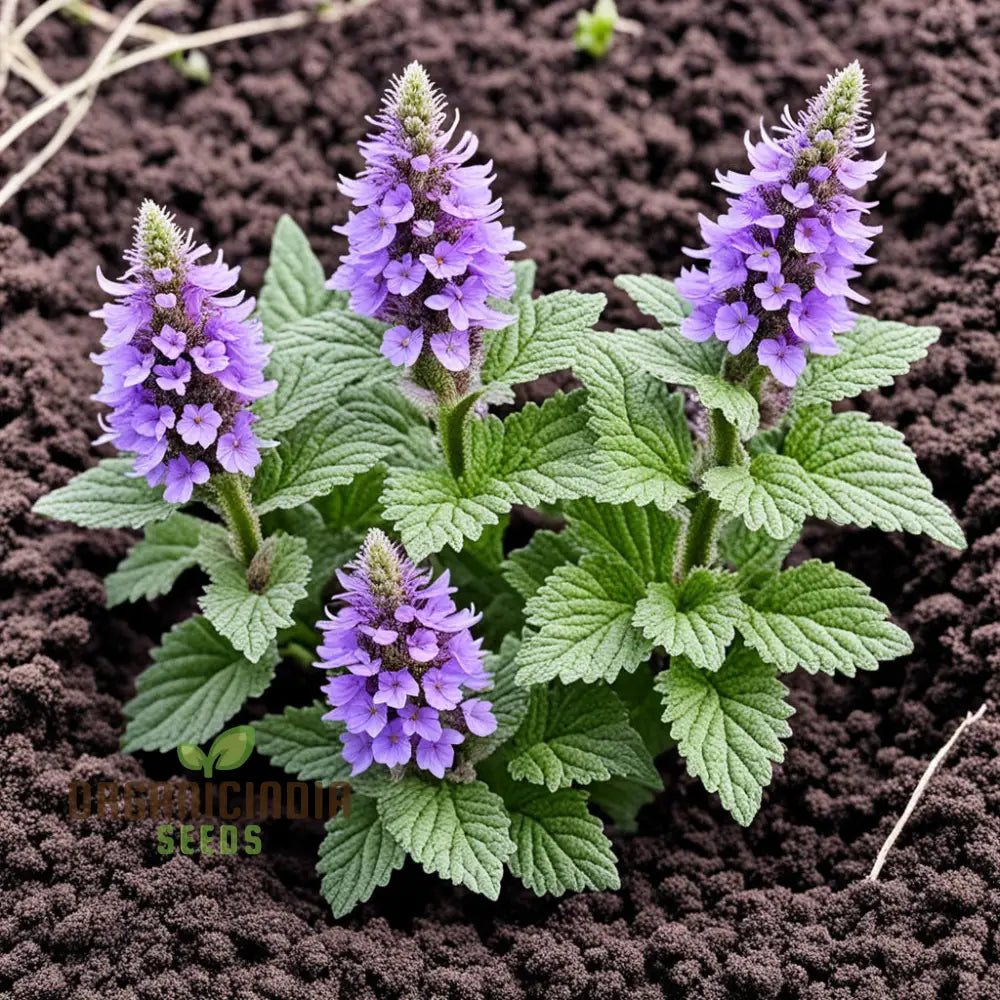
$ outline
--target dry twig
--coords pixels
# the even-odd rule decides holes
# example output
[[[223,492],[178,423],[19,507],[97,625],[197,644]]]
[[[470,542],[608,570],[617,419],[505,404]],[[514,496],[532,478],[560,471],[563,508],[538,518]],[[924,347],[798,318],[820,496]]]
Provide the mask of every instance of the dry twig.
[[[868,880],[877,881],[880,873],[892,848],[915,809],[934,774],[967,727],[982,718],[987,708],[986,702],[974,713],[968,713],[951,737],[933,758],[920,779],[900,818],[884,843],[868,876]]]

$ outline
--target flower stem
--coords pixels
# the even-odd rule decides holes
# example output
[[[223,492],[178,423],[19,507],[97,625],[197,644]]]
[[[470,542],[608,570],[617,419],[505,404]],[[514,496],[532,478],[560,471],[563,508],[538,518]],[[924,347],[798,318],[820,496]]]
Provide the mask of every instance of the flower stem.
[[[295,641],[286,643],[280,650],[282,656],[286,659],[291,660],[305,667],[311,667],[316,659],[317,654],[314,653],[301,644]]]
[[[684,538],[681,570],[682,576],[686,576],[694,567],[708,565],[713,557],[721,521],[721,509],[718,502],[702,491],[691,504],[691,515]],[[720,410],[711,410],[710,415],[710,440],[712,448],[712,467],[732,465],[736,462],[739,450],[739,438],[735,427],[727,421]]]
[[[222,516],[230,533],[236,554],[247,566],[256,554],[263,540],[259,518],[251,502],[248,477],[230,473],[222,473],[213,478],[213,486]]]
[[[453,406],[442,405],[439,410],[438,420],[442,444],[448,466],[453,476],[457,479],[465,472],[465,428],[468,414],[483,392],[479,391],[466,396]]]

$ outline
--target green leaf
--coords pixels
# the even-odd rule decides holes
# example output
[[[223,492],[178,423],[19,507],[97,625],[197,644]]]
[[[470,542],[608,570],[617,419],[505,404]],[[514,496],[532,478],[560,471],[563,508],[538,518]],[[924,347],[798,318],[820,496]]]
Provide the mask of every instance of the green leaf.
[[[349,530],[361,531],[382,525],[381,508],[378,500],[384,487],[386,469],[380,466],[354,479],[350,485],[336,487],[326,496],[315,500],[313,504],[320,513],[329,531],[337,533]]]
[[[302,781],[318,781],[324,784],[349,780],[351,768],[342,757],[343,744],[338,738],[344,727],[321,718],[330,709],[318,702],[306,708],[287,707],[281,715],[267,715],[254,723],[259,752],[268,757],[273,765],[281,768]]]
[[[134,545],[117,569],[105,579],[108,607],[142,599],[151,600],[169,592],[177,579],[184,571],[196,565],[198,558],[196,551],[204,521],[176,511],[164,521],[150,524],[146,529],[144,538]]]
[[[457,480],[443,467],[420,471],[392,469],[382,498],[386,519],[393,523],[410,557],[418,561],[448,545],[460,551],[465,538],[477,539],[486,525],[492,525],[516,503],[533,506],[582,495],[594,487],[587,460],[591,442],[582,407],[584,392],[553,396],[540,407],[531,403],[502,421],[494,416],[469,422],[468,452],[465,473]]]
[[[208,759],[201,749],[197,745],[186,743],[181,743],[177,748],[177,753],[180,763],[187,769],[201,772]]]
[[[933,496],[931,484],[920,471],[900,432],[872,421],[862,412],[831,413],[827,407],[808,407],[798,412],[783,446],[783,455],[760,454],[746,464],[707,470],[703,480],[706,490],[726,510],[741,517],[751,530],[763,529],[774,538],[787,538],[809,514],[838,523],[927,534],[938,541],[959,549],[965,546],[964,537],[947,506]]]
[[[256,662],[250,662],[213,629],[207,619],[197,615],[165,633],[161,646],[152,652],[153,663],[136,681],[137,696],[124,707],[127,723],[122,750],[131,753],[141,750],[169,751],[183,743],[200,744],[215,734],[243,705],[248,698],[260,696],[270,683],[279,657],[273,643]]]
[[[510,813],[512,838],[515,848],[507,863],[510,871],[538,896],[548,894],[559,896],[568,891],[603,890],[621,888],[610,840],[604,835],[601,822],[587,809],[587,793],[581,790],[565,789],[554,792],[510,782],[504,789],[504,801]]]
[[[276,226],[272,243],[269,264],[258,300],[257,313],[267,335],[298,320],[327,310],[346,307],[346,295],[326,290],[324,269],[309,246],[306,236],[290,216],[282,215]]]
[[[163,500],[161,488],[150,488],[143,477],[132,477],[132,458],[103,458],[99,464],[74,477],[67,485],[39,498],[32,508],[35,513],[92,528],[141,528],[149,522],[166,520],[178,507]]]
[[[638,829],[637,817],[640,810],[656,798],[656,793],[644,784],[630,779],[616,778],[610,781],[595,783],[588,787],[590,803],[604,811],[618,829],[626,833],[635,833]]]
[[[693,447],[684,411],[683,397],[670,391],[661,381],[651,378],[611,338],[594,335],[582,342],[574,369],[587,388],[587,404],[591,428],[597,436],[594,458],[600,469],[601,487],[597,499],[612,503],[633,502],[641,507],[652,502],[665,512],[693,494],[689,486]]]
[[[738,518],[730,521],[720,534],[719,547],[721,558],[736,570],[737,589],[742,593],[753,592],[761,587],[779,572],[782,564],[797,540],[795,533],[783,539],[775,539],[763,531],[752,531]]]
[[[912,363],[925,357],[928,349],[941,335],[937,327],[916,327],[901,323],[881,321],[861,316],[852,329],[837,335],[838,354],[830,356],[812,356],[794,390],[792,401],[795,407],[838,401],[876,388],[891,385],[896,377],[906,372]]]
[[[281,444],[276,448],[265,451],[253,481],[254,506],[262,514],[276,509],[297,507],[314,498],[329,493],[334,487],[351,483],[355,477],[372,469],[391,449],[378,441],[384,435],[376,426],[354,419],[341,407],[335,407],[322,414],[312,414],[283,434]]]
[[[502,574],[507,583],[526,600],[532,597],[558,566],[578,561],[583,551],[574,541],[571,533],[540,530],[534,533],[528,545],[509,554],[501,569]]]
[[[363,381],[368,385],[395,380],[398,374],[380,352],[385,324],[336,309],[300,319],[273,332],[270,338],[274,347],[266,372],[267,377],[278,381],[277,390],[253,404],[254,411],[261,419],[254,431],[262,438],[276,437],[317,410],[326,408],[346,386]]]
[[[489,736],[481,737],[470,734],[462,745],[462,754],[465,759],[474,762],[485,759],[517,732],[526,714],[528,707],[528,691],[515,683],[515,660],[520,647],[520,641],[515,635],[508,635],[504,639],[498,653],[492,653],[486,656],[485,668],[493,677],[492,687],[477,696],[492,702],[492,712],[497,721],[497,728]]]
[[[736,590],[735,581],[730,575],[715,570],[694,569],[681,584],[668,581],[650,584],[643,599],[636,606],[633,624],[642,629],[646,638],[672,656],[685,655],[698,669],[714,671],[722,667],[727,647],[734,641],[736,626],[743,621],[747,612]]]
[[[509,746],[508,770],[513,779],[546,786],[551,792],[575,783],[585,784],[609,779],[612,775],[643,778],[659,785],[660,780],[640,735],[629,725],[627,711],[613,691],[603,685],[578,685],[569,686],[535,687],[531,689],[527,716]]]
[[[378,799],[379,815],[390,834],[426,871],[485,895],[494,900],[498,898],[504,864],[515,847],[509,837],[510,821],[501,799],[480,781],[461,785],[447,781],[431,783],[417,777],[405,777],[388,786]]]
[[[691,311],[690,306],[670,282],[655,275],[622,275],[615,278],[614,283],[628,294],[642,312],[656,319],[665,329],[678,328],[683,320]]]
[[[310,557],[306,554],[307,542],[303,539],[280,534],[270,537],[255,560],[263,558],[270,566],[265,585],[253,589],[248,580],[249,571],[232,553],[225,543],[216,543],[210,547],[210,559],[204,564],[210,580],[198,604],[214,627],[253,663],[265,655],[278,630],[293,624],[292,610],[298,600],[306,598],[311,566]]]
[[[352,794],[349,817],[341,812],[326,824],[326,835],[320,847],[317,871],[322,875],[321,893],[331,907],[335,919],[347,914],[357,905],[368,900],[376,888],[388,885],[393,872],[403,866],[406,852],[389,833],[379,815],[375,800]]]
[[[642,508],[629,504],[604,504],[585,499],[566,504],[566,509],[569,525],[567,532],[571,541],[586,551],[624,559],[646,582],[672,578],[681,521],[652,506]]]
[[[782,762],[785,750],[780,740],[792,734],[786,720],[794,711],[784,700],[788,691],[775,677],[775,667],[762,663],[754,652],[737,644],[720,670],[713,673],[699,670],[681,657],[674,660],[668,670],[657,677],[657,687],[665,699],[664,721],[671,723],[671,733],[692,777],[698,777],[709,792],[718,792],[724,807],[744,826],[749,825],[761,804],[761,789],[771,781],[773,762]]]
[[[208,756],[217,770],[235,770],[248,760],[254,748],[255,740],[255,732],[253,727],[249,725],[242,725],[230,729],[222,733],[213,741]]]
[[[759,592],[747,594],[748,616],[738,625],[745,640],[766,661],[787,672],[800,665],[810,673],[821,671],[832,675],[838,671],[853,677],[857,670],[875,670],[881,661],[907,654],[913,649],[908,634],[887,620],[889,609],[871,596],[868,588],[860,581],[828,564],[812,560],[778,575]]]
[[[622,558],[601,553],[584,557],[578,564],[559,567],[527,603],[526,618],[539,631],[527,635],[518,657],[517,683],[524,685],[545,683],[557,677],[565,683],[575,680],[590,682],[602,679],[612,681],[621,670],[632,671],[649,656],[653,646],[632,623],[636,603],[644,596],[645,582]]]
[[[588,334],[599,318],[606,302],[604,294],[583,294],[573,291],[561,291],[533,300],[526,295],[513,300],[518,312],[516,321],[501,329],[488,332],[482,376],[483,384],[497,383],[511,385],[530,381],[542,375],[571,367],[575,359],[577,343]]]

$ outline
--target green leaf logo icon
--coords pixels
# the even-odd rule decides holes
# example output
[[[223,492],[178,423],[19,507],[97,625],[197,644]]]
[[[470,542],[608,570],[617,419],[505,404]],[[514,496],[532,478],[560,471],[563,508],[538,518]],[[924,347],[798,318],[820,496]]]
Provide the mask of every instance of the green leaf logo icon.
[[[244,725],[231,728],[215,738],[207,755],[194,744],[180,744],[177,749],[178,758],[184,767],[191,770],[202,770],[204,778],[212,778],[214,769],[223,770],[233,770],[239,768],[249,757],[255,745],[255,731],[252,726]]]

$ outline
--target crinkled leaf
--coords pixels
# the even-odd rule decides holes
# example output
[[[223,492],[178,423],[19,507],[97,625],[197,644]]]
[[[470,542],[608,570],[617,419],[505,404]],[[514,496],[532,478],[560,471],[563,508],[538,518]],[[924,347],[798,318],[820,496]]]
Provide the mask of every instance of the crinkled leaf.
[[[670,391],[664,383],[647,375],[612,338],[593,335],[581,343],[574,369],[587,388],[587,409],[590,415],[590,425],[596,436],[594,459],[599,465],[601,488],[596,499],[612,503],[633,502],[641,506],[653,503],[666,512],[691,495],[689,486],[692,442],[684,411],[683,397]]]
[[[733,642],[737,625],[746,617],[746,610],[736,590],[733,576],[715,570],[695,569],[680,584],[670,581],[648,584],[646,595],[636,606],[633,624],[642,629],[644,636],[671,656],[685,655],[698,669],[713,671],[722,667],[727,647]]]
[[[784,571],[758,592],[747,594],[748,615],[738,626],[746,642],[755,649],[766,662],[775,664],[781,671],[790,671],[800,665],[809,672],[842,673],[853,677],[857,670],[875,670],[880,662],[912,652],[912,642],[904,631],[887,620],[889,609],[871,596],[869,590],[862,582],[826,563],[812,560],[797,567]]]
[[[512,838],[515,848],[507,863],[509,870],[538,896],[548,894],[559,896],[568,891],[604,890],[621,888],[611,843],[604,834],[602,823],[587,809],[587,793],[581,790],[565,788],[555,792],[510,781],[503,788],[504,801],[510,813]]]
[[[655,275],[646,274],[642,275],[622,275],[615,278],[614,283],[628,294],[643,313],[653,317],[665,328],[679,328],[682,321],[691,311],[690,306],[671,283]]]
[[[784,560],[794,545],[797,537],[794,533],[783,539],[775,539],[764,531],[751,531],[740,518],[735,518],[727,524],[720,535],[719,544],[720,555],[736,572],[737,587],[742,592],[752,592],[758,589],[778,573]]]
[[[152,652],[153,663],[136,681],[137,696],[123,708],[128,723],[123,739],[123,751],[148,750],[169,751],[183,743],[200,744],[219,731],[227,720],[237,713],[248,698],[260,696],[270,683],[279,658],[273,642],[256,662],[251,662],[242,655],[201,616],[194,616],[165,634],[161,646]]]
[[[260,514],[277,509],[297,507],[312,499],[329,493],[335,486],[348,484],[357,476],[372,469],[391,450],[380,440],[385,436],[377,426],[354,419],[340,406],[321,414],[312,414],[284,433],[279,447],[264,451],[262,462],[253,480],[254,505]]]
[[[551,791],[577,784],[608,780],[612,775],[641,778],[659,785],[659,777],[641,737],[629,724],[627,710],[612,690],[602,684],[537,686],[531,689],[527,715],[508,748],[508,770],[513,779],[545,786]]]
[[[940,336],[939,328],[910,326],[903,323],[878,320],[863,316],[858,318],[852,330],[837,335],[838,354],[829,356],[812,356],[797,383],[793,395],[793,407],[838,401],[880,387],[891,385],[896,377],[906,372],[912,363],[926,356],[927,350]]]
[[[253,662],[264,656],[279,629],[293,624],[292,610],[296,602],[306,597],[311,567],[306,540],[278,533],[264,543],[270,550],[270,568],[265,586],[253,590],[248,581],[248,570],[244,564],[233,556],[227,545],[219,543],[211,548],[211,558],[204,564],[210,580],[198,604],[214,627]]]
[[[711,469],[704,476],[704,486],[726,511],[739,515],[753,531],[762,528],[775,538],[787,538],[809,514],[838,523],[927,534],[938,541],[959,549],[965,546],[964,538],[948,507],[933,496],[931,484],[917,466],[916,460],[898,430],[873,422],[862,412],[831,413],[826,406],[804,408],[796,417],[783,446],[783,455],[760,454],[747,464]]]
[[[501,570],[505,580],[526,600],[532,597],[558,566],[577,561],[584,552],[574,541],[571,533],[540,530],[534,533],[528,545],[510,553]]]
[[[762,663],[754,652],[737,644],[719,672],[701,671],[682,658],[675,659],[668,670],[657,676],[657,687],[664,699],[664,721],[670,722],[672,735],[691,775],[700,779],[707,790],[718,793],[724,807],[744,826],[749,824],[761,805],[761,789],[771,781],[773,763],[784,759],[784,747],[780,740],[792,734],[786,720],[794,711],[785,701],[787,690],[775,677],[776,667]]]
[[[278,221],[274,233],[268,267],[257,303],[257,313],[267,335],[297,320],[329,310],[346,306],[347,295],[325,289],[325,275],[321,264],[313,252],[304,233],[290,216],[284,214]]]
[[[389,785],[378,799],[379,815],[390,834],[428,873],[435,874],[495,900],[499,894],[504,864],[515,848],[509,836],[510,821],[501,799],[480,781],[462,784],[447,781],[429,782],[414,776],[409,776]]]
[[[637,817],[641,809],[656,799],[656,793],[645,785],[630,779],[616,778],[609,781],[591,784],[587,789],[591,804],[601,809],[618,829],[626,833],[635,833],[638,829]]]
[[[398,374],[380,352],[385,325],[375,320],[360,317],[344,310],[334,309],[300,319],[273,332],[270,339],[274,346],[266,372],[268,378],[278,380],[277,390],[253,404],[254,411],[261,419],[254,429],[260,438],[281,437],[281,432],[293,427],[310,414],[327,407],[347,385],[363,381],[367,385],[396,380]]]
[[[342,757],[343,745],[339,738],[344,726],[322,719],[329,708],[318,702],[305,708],[287,707],[281,715],[266,715],[255,723],[258,751],[270,759],[271,763],[293,775],[300,781],[317,781],[324,784],[349,781],[351,768]]]
[[[577,343],[588,334],[599,318],[606,302],[604,294],[586,294],[564,290],[534,300],[525,295],[514,300],[518,318],[502,329],[489,332],[482,374],[483,384],[498,383],[510,385],[526,382],[548,373],[571,367],[574,361]]]
[[[645,582],[623,558],[602,554],[585,556],[578,564],[559,567],[528,602],[526,608],[527,621],[538,631],[527,635],[518,656],[518,683],[525,685],[544,683],[558,677],[562,682],[612,680],[623,670],[632,671],[650,655],[652,645],[632,623],[636,603],[644,596]]]
[[[350,817],[341,812],[325,824],[326,836],[320,846],[317,870],[322,876],[321,893],[331,907],[334,918],[345,916],[357,905],[368,900],[376,888],[387,885],[393,872],[402,867],[405,861],[405,851],[389,833],[379,815],[376,802],[368,797],[351,795]]]
[[[35,513],[92,528],[142,528],[146,523],[164,520],[177,510],[177,506],[162,499],[162,487],[150,488],[143,477],[132,476],[132,458],[103,458],[97,465],[76,476],[66,485],[39,498],[32,508]]]
[[[594,486],[587,459],[592,441],[582,409],[583,392],[552,396],[540,408],[532,403],[501,421],[493,416],[469,422],[468,450],[465,473],[457,480],[443,467],[420,471],[392,470],[382,498],[386,519],[393,522],[409,555],[418,561],[448,545],[458,551],[466,538],[477,539],[486,525],[496,524],[515,502],[530,506],[583,495]]]
[[[149,524],[145,531],[145,537],[134,545],[117,569],[106,578],[107,603],[110,608],[127,601],[150,600],[168,593],[179,576],[197,563],[197,548],[204,521],[176,511],[164,521]]]
[[[681,521],[652,506],[641,508],[631,504],[604,504],[585,499],[566,504],[566,510],[569,526],[566,533],[570,542],[587,551],[622,558],[647,582],[672,577]]]

